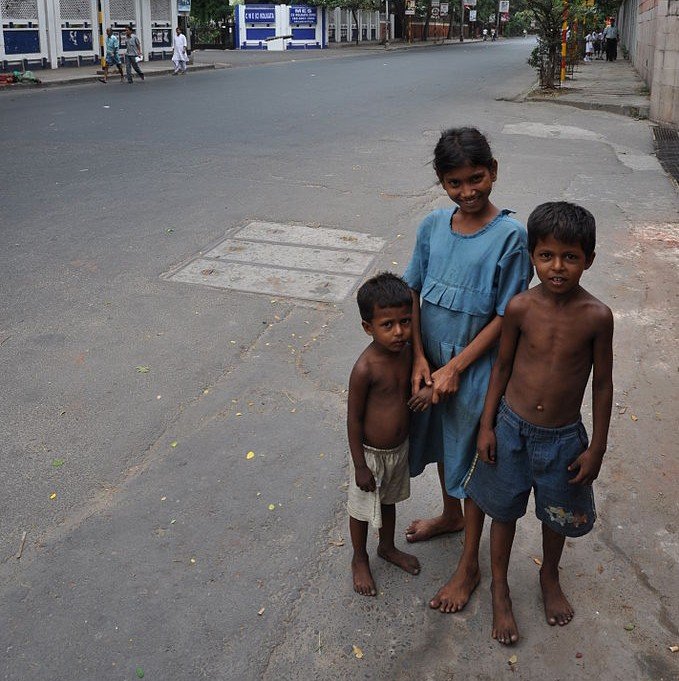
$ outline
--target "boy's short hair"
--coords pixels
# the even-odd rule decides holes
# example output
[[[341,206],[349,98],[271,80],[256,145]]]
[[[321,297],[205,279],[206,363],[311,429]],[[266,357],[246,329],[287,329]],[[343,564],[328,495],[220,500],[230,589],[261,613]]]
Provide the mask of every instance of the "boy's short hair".
[[[578,243],[582,248],[587,258],[591,257],[595,250],[596,236],[596,225],[594,217],[588,210],[578,205],[563,201],[544,203],[536,207],[530,215],[527,224],[529,253],[533,253],[539,239],[552,235],[559,241],[565,243]]]
[[[392,273],[384,271],[366,281],[359,289],[357,293],[357,301],[362,321],[371,322],[373,318],[375,307],[382,308],[412,306],[412,297],[410,289],[403,279]]]

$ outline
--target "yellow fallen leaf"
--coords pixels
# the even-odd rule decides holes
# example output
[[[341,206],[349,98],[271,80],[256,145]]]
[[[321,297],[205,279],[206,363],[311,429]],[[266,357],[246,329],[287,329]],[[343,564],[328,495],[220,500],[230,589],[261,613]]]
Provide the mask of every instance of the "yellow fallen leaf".
[[[512,655],[508,660],[508,664],[510,665],[514,665],[518,662],[518,658],[516,655]]]
[[[170,445],[172,448],[176,448],[178,446],[178,442],[175,440],[170,443]]]
[[[57,498],[57,494],[56,493],[52,493],[49,498],[51,499],[49,500],[53,500]]]
[[[254,451],[248,451],[246,455],[246,459],[249,460],[253,459],[255,456],[255,455]]]
[[[352,651],[354,655],[357,659],[361,659],[365,656],[361,648],[355,645],[352,645]]]
[[[673,653],[679,652],[679,645],[670,645],[672,646],[668,646],[668,649]]]
[[[165,496],[163,496],[160,498],[161,502],[164,501],[166,501],[167,497]]]
[[[631,413],[630,417],[632,421],[638,421],[638,417],[636,415],[632,414]]]
[[[273,504],[269,504],[268,506],[268,510],[272,511],[275,510],[276,506]]]
[[[533,562],[538,566],[542,566],[542,562],[540,558],[536,557],[532,557]]]
[[[265,611],[265,607],[262,607],[257,613],[260,617]]]
[[[337,538],[339,539],[334,540],[334,539],[329,541],[329,544],[333,546],[340,547],[344,546],[346,544],[345,543],[342,537]]]
[[[190,560],[191,565],[196,563],[196,559],[192,557]]]
[[[238,412],[234,415],[238,417],[242,416],[242,413],[241,412]]]

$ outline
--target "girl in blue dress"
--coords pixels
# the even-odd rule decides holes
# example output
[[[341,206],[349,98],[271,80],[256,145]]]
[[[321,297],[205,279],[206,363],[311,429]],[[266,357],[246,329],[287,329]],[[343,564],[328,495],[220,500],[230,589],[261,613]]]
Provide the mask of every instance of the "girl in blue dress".
[[[415,402],[410,438],[411,476],[419,475],[428,463],[437,463],[443,498],[443,513],[435,518],[414,521],[405,531],[410,542],[425,540],[439,534],[465,529],[464,549],[457,570],[430,602],[430,607],[446,612],[455,612],[463,608],[479,581],[478,550],[484,517],[478,506],[465,502],[464,518],[460,500],[465,498],[463,482],[474,457],[477,430],[506,305],[513,296],[527,288],[532,275],[525,227],[510,216],[511,211],[498,209],[489,199],[497,174],[498,165],[484,136],[473,127],[445,130],[436,146],[433,165],[439,180],[456,207],[432,211],[421,223],[412,257],[403,277],[414,293],[412,394],[416,395],[423,385],[433,385],[432,408],[418,411],[426,406]]]

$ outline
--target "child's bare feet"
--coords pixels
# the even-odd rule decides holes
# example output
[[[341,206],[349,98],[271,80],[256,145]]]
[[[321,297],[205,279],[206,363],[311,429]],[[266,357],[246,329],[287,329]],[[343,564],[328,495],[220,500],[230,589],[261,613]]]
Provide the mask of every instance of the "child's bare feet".
[[[437,609],[444,613],[453,613],[462,610],[466,605],[473,592],[480,582],[480,575],[478,564],[468,566],[460,564],[455,572],[447,583],[438,591],[429,604],[432,609]]]
[[[492,637],[502,644],[507,645],[511,645],[518,641],[519,637],[518,628],[513,614],[512,605],[509,588],[506,583],[500,584],[492,583],[491,587],[493,618]]]
[[[427,519],[417,519],[411,522],[406,529],[406,540],[411,543],[428,540],[436,536],[461,531],[464,527],[464,518],[461,516],[457,518],[448,518],[444,514],[436,517]]]
[[[376,596],[376,586],[371,573],[368,558],[359,558],[354,556],[351,563],[353,579],[354,589],[357,593],[366,596]]]
[[[540,579],[542,591],[545,613],[548,624],[564,626],[570,622],[574,615],[574,611],[564,594],[560,586],[558,573],[552,574],[542,568],[540,571]]]
[[[377,552],[379,556],[385,560],[394,564],[410,574],[417,575],[420,571],[420,563],[416,556],[402,552],[393,546],[385,548],[378,546]]]

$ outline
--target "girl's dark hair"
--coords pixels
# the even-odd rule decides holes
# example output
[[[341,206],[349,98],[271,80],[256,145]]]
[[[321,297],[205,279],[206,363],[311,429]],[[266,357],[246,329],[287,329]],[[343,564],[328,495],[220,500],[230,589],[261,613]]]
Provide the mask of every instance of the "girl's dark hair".
[[[469,127],[447,129],[443,132],[434,150],[433,166],[439,178],[449,171],[466,166],[482,166],[492,170],[494,159],[488,142],[485,136],[475,128]]]
[[[412,306],[412,297],[408,285],[399,277],[390,272],[382,272],[368,280],[360,287],[357,293],[357,301],[362,321],[371,322],[374,315],[375,307],[382,308]]]
[[[576,243],[581,246],[586,257],[590,258],[595,251],[596,234],[595,218],[588,210],[578,205],[562,201],[544,203],[536,207],[530,215],[527,222],[528,240],[528,247],[529,253],[533,253],[539,239],[552,235],[556,240],[568,244]]]

